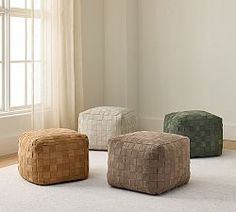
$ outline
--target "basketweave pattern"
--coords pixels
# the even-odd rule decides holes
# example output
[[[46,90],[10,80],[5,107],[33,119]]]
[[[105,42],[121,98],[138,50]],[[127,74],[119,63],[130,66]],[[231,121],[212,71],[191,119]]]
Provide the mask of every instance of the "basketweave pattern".
[[[146,193],[153,194],[160,194],[169,190],[187,183],[190,178],[190,160],[189,139],[186,137],[163,133],[142,131],[111,138],[108,147],[108,170],[107,177],[108,183],[112,186]]]
[[[50,129],[26,132],[19,139],[18,159],[19,161],[18,169],[21,176],[27,180],[33,183],[41,185],[46,185],[70,181],[86,179],[88,176],[89,171],[88,150],[88,140],[87,136],[78,134],[77,132],[69,129],[56,128],[54,129]]]
[[[89,146],[90,149],[107,150],[107,146],[109,138],[122,134],[136,131],[136,117],[134,111],[126,108],[109,106],[104,106],[102,107],[96,107],[80,113],[79,118],[79,123],[78,130],[79,132],[87,135],[90,141]]]
[[[164,132],[177,134],[187,136],[190,138],[191,144],[191,158],[197,157],[201,157],[218,156],[222,154],[223,144],[223,127],[222,118],[216,116],[207,112],[203,111],[186,111],[182,112],[178,112],[165,115],[164,126]]]

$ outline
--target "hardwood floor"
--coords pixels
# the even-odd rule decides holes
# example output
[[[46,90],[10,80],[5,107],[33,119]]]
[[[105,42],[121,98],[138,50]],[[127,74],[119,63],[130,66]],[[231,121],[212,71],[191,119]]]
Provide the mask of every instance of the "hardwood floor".
[[[234,140],[225,140],[224,143],[224,149],[236,150],[236,141]]]
[[[13,154],[4,156],[0,156],[0,168],[12,165],[17,163],[17,153]],[[224,143],[224,149],[236,150],[236,141],[229,140],[225,140]]]
[[[4,156],[0,156],[0,168],[12,165],[17,163],[18,159],[17,157],[17,153],[13,154]]]

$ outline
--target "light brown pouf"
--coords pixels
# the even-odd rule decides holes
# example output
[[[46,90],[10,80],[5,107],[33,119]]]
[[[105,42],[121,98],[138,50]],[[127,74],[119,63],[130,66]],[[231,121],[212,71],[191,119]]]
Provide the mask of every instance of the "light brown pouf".
[[[142,131],[120,136],[110,139],[108,149],[108,170],[107,177],[108,183],[112,186],[146,193],[153,194],[160,194],[169,190],[187,183],[190,178],[190,142],[188,138],[182,136],[164,133]]]
[[[88,176],[89,169],[88,156],[88,139],[86,135],[79,134],[75,131],[69,129],[57,128],[43,130],[33,131],[24,133],[19,139],[19,145],[18,156],[19,164],[18,169],[21,176],[27,180],[33,183],[41,185],[46,185],[64,182],[68,181],[72,181],[86,179]]]

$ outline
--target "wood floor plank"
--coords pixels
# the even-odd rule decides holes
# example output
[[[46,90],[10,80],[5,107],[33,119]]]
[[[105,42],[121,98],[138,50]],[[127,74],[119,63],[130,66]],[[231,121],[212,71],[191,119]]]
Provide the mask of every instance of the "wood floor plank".
[[[12,165],[17,163],[18,161],[17,153],[13,153],[15,154],[5,155],[7,156],[1,156],[0,159],[0,168]]]
[[[224,143],[224,149],[235,150],[236,150],[236,141],[234,140],[225,140]]]

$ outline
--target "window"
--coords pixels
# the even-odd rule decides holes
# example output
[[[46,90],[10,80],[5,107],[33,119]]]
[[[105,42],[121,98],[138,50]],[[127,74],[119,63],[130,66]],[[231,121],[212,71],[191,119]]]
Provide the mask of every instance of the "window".
[[[40,70],[40,59],[41,54],[40,50],[41,46],[41,26],[39,14],[41,0],[0,0],[0,114],[19,111],[31,108],[32,100],[32,73],[34,69],[35,76]]]

